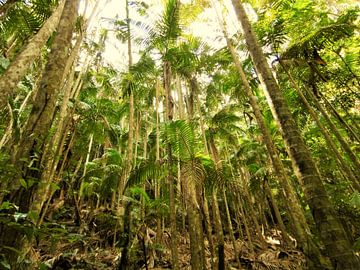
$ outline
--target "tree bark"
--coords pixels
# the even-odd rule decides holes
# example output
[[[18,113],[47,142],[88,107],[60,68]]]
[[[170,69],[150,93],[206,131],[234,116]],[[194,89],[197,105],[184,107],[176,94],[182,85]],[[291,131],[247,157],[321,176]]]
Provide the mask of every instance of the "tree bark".
[[[23,179],[26,181],[30,179],[39,179],[41,168],[36,168],[41,162],[41,157],[45,142],[54,117],[55,107],[60,86],[71,45],[72,36],[77,14],[79,0],[66,0],[64,10],[60,20],[57,34],[55,38],[49,55],[49,59],[42,76],[39,90],[36,95],[34,105],[31,112],[18,146],[14,154],[14,162],[22,174]],[[34,193],[37,188],[37,183],[35,183],[29,188],[25,188],[20,185],[20,177],[13,184],[9,197],[9,201],[19,206],[18,212],[27,213],[32,203]],[[0,246],[10,246],[16,249],[22,249],[23,234],[17,230],[4,224],[0,224]],[[16,262],[17,253],[5,249],[4,252],[10,262]],[[28,170],[29,162],[34,162],[36,170]],[[38,161],[35,157],[38,156]]]
[[[39,57],[41,51],[47,40],[50,36],[56,29],[59,23],[60,18],[64,7],[65,1],[62,1],[51,16],[47,20],[39,31],[29,42],[16,57],[10,64],[5,72],[1,75],[0,80],[0,92],[2,93],[0,96],[0,109],[4,108],[9,97],[12,95],[15,88],[20,81],[25,75],[28,69],[35,59]]]
[[[218,270],[224,270],[225,268],[225,254],[224,249],[225,245],[223,229],[220,212],[218,203],[217,198],[217,187],[214,187],[212,191],[212,208],[215,227],[217,238],[218,265]],[[210,152],[214,161],[216,170],[220,173],[219,171],[222,167],[221,162],[218,151],[215,144],[214,139],[211,134],[209,141]]]
[[[170,216],[171,244],[172,266],[174,270],[179,270],[178,259],[178,251],[177,249],[178,245],[176,223],[175,193],[174,190],[174,178],[172,170],[173,163],[172,154],[172,147],[170,143],[167,143],[168,167],[168,184],[169,186]],[[166,100],[166,119],[169,124],[173,119],[173,109],[174,103],[171,94],[171,64],[167,61],[165,61],[163,66],[164,70],[164,88]]]
[[[273,142],[269,131],[266,125],[256,98],[251,89],[251,88],[241,64],[239,58],[228,37],[224,26],[224,33],[227,43],[227,45],[233,58],[235,66],[243,83],[243,88],[245,93],[249,99],[250,104],[252,108],[258,125],[262,133],[264,143],[266,147],[272,163],[275,173],[279,180],[286,195],[288,201],[288,205],[290,210],[288,214],[295,229],[295,235],[300,247],[303,249],[311,265],[312,263],[315,267],[319,265],[327,265],[325,258],[324,259],[310,234],[310,229],[308,225],[303,211],[298,200],[295,190],[290,181],[285,171],[284,167]]]
[[[328,132],[321,122],[318,116],[309,103],[299,87],[296,83],[289,71],[282,65],[282,67],[285,72],[290,80],[291,84],[296,91],[303,102],[309,113],[313,119],[316,123],[324,137],[327,144],[336,158],[337,162],[340,167],[344,171],[346,175],[351,181],[354,187],[360,192],[360,185],[359,181],[344,160],[333,141]],[[306,91],[310,94],[311,91]],[[313,98],[317,98],[314,95]],[[332,128],[336,128],[335,126]],[[281,65],[281,60],[280,63]]]
[[[241,2],[237,0],[232,0],[238,19],[242,25],[247,46],[256,69],[263,83],[266,87],[266,95],[274,116],[278,123],[296,174],[303,188],[305,196],[313,215],[318,231],[328,253],[334,267],[340,269],[355,269],[360,268],[360,263],[353,251],[350,243],[347,238],[343,227],[337,218],[333,207],[325,190],[321,177],[315,164],[301,136],[301,134],[292,116],[288,106],[275,79],[272,74],[268,63],[256,38]]]

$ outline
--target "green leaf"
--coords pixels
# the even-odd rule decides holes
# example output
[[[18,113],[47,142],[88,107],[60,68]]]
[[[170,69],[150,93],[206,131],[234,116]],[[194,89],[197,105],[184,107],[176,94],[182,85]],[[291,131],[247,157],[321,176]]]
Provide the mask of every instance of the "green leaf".
[[[360,208],[360,193],[356,192],[354,193],[353,193],[350,199],[350,204],[358,208]]]
[[[41,263],[39,267],[39,270],[46,270],[51,268],[51,265],[50,264],[45,262],[46,263]]]
[[[30,219],[34,221],[37,221],[39,217],[39,214],[38,213],[34,211],[29,211],[31,212],[27,212],[29,213],[27,214]]]
[[[54,190],[55,191],[60,189],[60,187],[55,183],[51,183],[50,185],[52,190]]]
[[[21,185],[22,186],[26,189],[28,189],[28,187],[27,183],[24,179],[20,179],[20,183]]]
[[[360,238],[357,238],[353,246],[354,250],[356,251],[360,251]]]
[[[0,206],[0,211],[3,210],[8,210],[12,208],[18,209],[18,207],[14,204],[8,201],[4,201]]]
[[[10,264],[9,263],[5,261],[1,261],[0,264],[4,269],[9,269],[10,270],[11,268]]]

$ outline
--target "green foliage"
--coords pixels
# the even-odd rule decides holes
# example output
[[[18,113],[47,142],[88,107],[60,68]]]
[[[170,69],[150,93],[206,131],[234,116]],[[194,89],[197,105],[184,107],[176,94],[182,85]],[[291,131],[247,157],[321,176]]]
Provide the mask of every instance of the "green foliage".
[[[168,42],[174,42],[179,36],[181,32],[180,19],[179,1],[177,0],[169,0],[166,4],[163,14],[156,24],[156,28],[158,29],[159,36],[162,40],[166,40]]]
[[[120,177],[123,172],[123,159],[120,153],[114,149],[107,149],[103,156],[99,158],[87,163],[87,172],[84,178],[83,184],[81,188],[80,194],[84,196],[90,196],[95,195],[103,199],[107,199],[111,197],[112,192],[116,190]]]
[[[16,37],[15,44],[15,48],[18,49],[23,45],[26,40],[39,30],[48,17],[50,17],[53,10],[56,6],[58,1],[52,0],[33,0],[31,1],[18,1],[13,5],[12,5],[0,22],[0,43],[3,44],[0,48],[0,52],[5,53],[7,50],[9,45],[7,43],[10,38]]]
[[[165,168],[158,163],[144,160],[140,162],[135,166],[131,172],[131,173],[127,182],[127,187],[130,187],[143,183],[148,180],[155,179],[160,179],[164,176],[165,176],[167,172]]]
[[[164,132],[163,136],[166,141],[171,144],[173,150],[175,155],[184,159],[189,159],[193,158],[195,153],[197,144],[198,142],[196,136],[194,132],[194,128],[191,123],[184,120],[176,120],[178,121],[173,121],[169,123],[164,126]]]

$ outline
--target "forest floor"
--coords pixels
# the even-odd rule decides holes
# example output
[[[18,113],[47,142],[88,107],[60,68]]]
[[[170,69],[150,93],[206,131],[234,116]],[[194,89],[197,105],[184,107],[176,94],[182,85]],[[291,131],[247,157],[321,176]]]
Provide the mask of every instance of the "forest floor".
[[[43,233],[38,233],[37,246],[32,252],[32,258],[40,262],[38,267],[42,270],[49,269],[55,270],[70,269],[104,270],[117,269],[122,249],[113,247],[114,237],[118,244],[122,242],[121,234],[118,229],[116,216],[109,211],[100,211],[85,214],[82,218],[81,226],[75,225],[71,214],[63,209],[62,216],[56,216],[56,222],[47,221],[44,225]],[[227,269],[306,269],[305,257],[300,251],[294,248],[286,248],[281,244],[282,240],[274,228],[271,233],[265,236],[268,242],[266,246],[262,245],[257,241],[253,241],[254,253],[250,250],[249,242],[237,239],[236,246],[239,257],[241,268],[237,264],[232,242],[227,238],[225,245],[225,255]],[[148,227],[143,226],[143,232],[139,234],[140,228],[132,237],[130,250],[128,270],[142,269],[171,269],[170,236],[167,232],[163,234],[161,245],[155,243],[156,233]],[[181,269],[191,269],[190,262],[190,243],[188,234],[179,233],[178,243],[179,263]],[[205,252],[207,269],[211,269],[211,257],[207,242],[205,244]],[[147,268],[145,266],[144,245],[147,259]]]

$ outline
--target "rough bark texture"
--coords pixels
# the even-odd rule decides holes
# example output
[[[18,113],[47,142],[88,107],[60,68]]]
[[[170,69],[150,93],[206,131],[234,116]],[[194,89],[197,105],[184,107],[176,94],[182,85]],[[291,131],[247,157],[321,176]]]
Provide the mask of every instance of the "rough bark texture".
[[[20,81],[25,75],[28,69],[35,59],[39,57],[41,51],[47,40],[58,25],[62,12],[64,5],[64,0],[57,8],[44,24],[37,34],[36,34],[22,50],[11,63],[5,72],[0,78],[0,109],[4,108],[8,99],[12,94],[15,88]]]
[[[39,160],[34,159],[34,166],[38,166],[41,161],[41,156],[43,147],[54,117],[55,107],[63,74],[69,53],[73,31],[76,19],[79,0],[67,0],[60,21],[58,31],[53,43],[48,62],[43,73],[39,90],[35,99],[34,105],[24,129],[18,148],[14,155],[14,161],[26,182],[29,179],[39,179],[40,175],[40,170],[29,170],[28,167],[31,157],[38,155]],[[37,182],[27,189],[23,188],[20,184],[20,180],[16,179],[13,184],[8,200],[13,203],[19,206],[18,211],[22,213],[28,212],[32,202],[34,193],[37,188]],[[9,246],[19,249],[24,248],[22,244],[23,240],[23,234],[18,230],[5,224],[0,224],[0,247]],[[0,251],[5,253],[11,263],[16,263],[17,253],[5,249]]]
[[[282,135],[284,140],[295,171],[299,180],[302,185],[306,199],[311,209],[320,236],[325,246],[327,252],[335,268],[340,269],[360,269],[360,263],[353,251],[350,243],[341,224],[337,218],[333,207],[324,188],[321,177],[315,164],[301,136],[301,134],[292,116],[289,108],[274,77],[271,72],[270,68],[248,20],[246,13],[240,1],[236,0],[232,0],[236,13],[244,31],[245,40],[256,69],[262,81],[266,87],[266,94],[275,117],[281,129]]]
[[[268,129],[266,125],[256,98],[252,92],[251,88],[236,52],[227,36],[226,32],[224,31],[228,47],[233,58],[234,63],[237,70],[243,83],[243,88],[245,93],[249,99],[252,108],[258,125],[262,133],[263,139],[276,174],[283,188],[289,203],[289,208],[291,212],[289,214],[295,229],[295,236],[300,246],[304,251],[308,258],[310,263],[315,267],[321,265],[323,266],[327,264],[325,259],[321,256],[320,251],[311,237],[309,227],[308,227],[304,213],[301,207],[294,189],[286,173],[281,160],[277,152]]]

